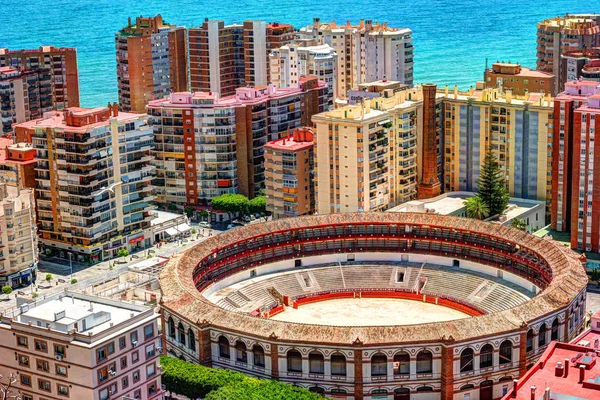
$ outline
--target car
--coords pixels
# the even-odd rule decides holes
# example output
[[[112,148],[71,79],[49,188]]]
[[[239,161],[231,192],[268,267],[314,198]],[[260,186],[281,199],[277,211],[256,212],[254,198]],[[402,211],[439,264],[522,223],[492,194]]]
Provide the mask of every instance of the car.
[[[248,216],[245,216],[241,219],[245,222],[250,222],[251,220],[252,219]]]
[[[199,227],[204,228],[209,228],[211,227],[210,223],[206,221],[202,221],[201,223],[200,221]]]
[[[226,229],[228,230],[233,228],[235,226],[232,224],[228,224],[230,225],[227,225]]]
[[[260,219],[261,217],[262,216],[258,213],[256,213],[255,216],[256,219]]]
[[[256,220],[256,217],[255,216],[251,214],[250,216],[250,220],[252,221]]]

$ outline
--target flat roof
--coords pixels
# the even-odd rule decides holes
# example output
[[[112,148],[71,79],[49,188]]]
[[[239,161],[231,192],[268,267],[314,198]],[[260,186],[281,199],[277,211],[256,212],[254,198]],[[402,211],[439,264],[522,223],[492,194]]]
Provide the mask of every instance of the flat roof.
[[[153,219],[152,218],[151,224],[152,226],[161,224],[165,222],[170,220],[174,220],[182,217],[185,214],[178,214],[164,211],[156,210],[152,210],[152,214],[153,212],[157,217]]]
[[[267,143],[265,146],[273,149],[297,151],[298,150],[307,149],[313,147],[313,141],[303,141],[301,142],[295,141],[293,136],[278,139]]]

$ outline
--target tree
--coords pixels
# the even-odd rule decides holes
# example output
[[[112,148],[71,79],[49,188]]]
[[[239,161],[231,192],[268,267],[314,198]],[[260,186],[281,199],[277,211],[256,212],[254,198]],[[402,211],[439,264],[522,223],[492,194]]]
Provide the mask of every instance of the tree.
[[[127,257],[129,254],[128,250],[125,248],[120,248],[117,253],[118,257]]]
[[[0,400],[21,400],[22,398],[20,391],[12,387],[15,385],[19,379],[17,374],[13,373],[8,374],[8,383],[2,382],[4,376],[0,375]]]
[[[12,292],[13,291],[11,286],[10,286],[7,285],[2,287],[2,293],[6,295],[7,295],[7,299]]]
[[[45,280],[48,282],[50,282],[53,278],[52,274],[48,273],[47,275],[46,273]]]
[[[593,268],[590,274],[590,279],[592,282],[596,280],[597,284],[600,279],[600,272],[597,268]]]
[[[248,208],[251,213],[255,213],[264,214],[266,209],[266,197],[264,196],[259,196],[250,200],[248,204]]]
[[[194,212],[194,208],[192,207],[185,207],[184,212],[187,216],[187,217],[191,217]]]
[[[211,214],[209,210],[201,210],[199,213],[200,217],[203,219],[208,220]]]
[[[528,227],[527,223],[525,220],[517,218],[515,218],[511,220],[511,226],[514,228],[521,230],[526,231]]]
[[[219,211],[227,212],[231,220],[233,214],[240,213],[246,213],[248,208],[249,201],[247,197],[240,194],[225,194],[216,197],[212,199],[211,204],[212,208]]]
[[[467,216],[470,218],[474,218],[482,220],[488,217],[490,213],[488,206],[484,202],[480,195],[476,195],[476,196],[469,198],[464,201],[464,204],[466,207]]]
[[[501,214],[507,207],[509,199],[509,194],[506,186],[505,175],[501,170],[491,146],[487,150],[481,170],[478,182],[479,188],[479,195],[488,208],[490,216]]]

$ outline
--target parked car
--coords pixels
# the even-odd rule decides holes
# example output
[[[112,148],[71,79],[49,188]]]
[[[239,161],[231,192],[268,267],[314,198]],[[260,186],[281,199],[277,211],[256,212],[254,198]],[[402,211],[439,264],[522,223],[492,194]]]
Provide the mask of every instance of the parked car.
[[[250,216],[250,220],[252,221],[256,220],[256,217],[255,216],[251,214]]]
[[[246,215],[247,216],[243,216],[242,220],[245,222],[251,222],[251,218],[250,217]]]
[[[234,227],[233,224],[228,224],[230,225],[227,225],[226,229],[228,230],[233,228]]]
[[[211,228],[211,224],[210,223],[206,221],[203,221],[199,223],[199,227],[202,228]]]

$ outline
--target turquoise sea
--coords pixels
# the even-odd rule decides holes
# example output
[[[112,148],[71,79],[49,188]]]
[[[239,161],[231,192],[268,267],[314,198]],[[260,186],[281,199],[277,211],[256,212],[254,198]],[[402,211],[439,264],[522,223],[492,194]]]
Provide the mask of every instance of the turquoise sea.
[[[380,0],[272,0],[268,1],[246,0],[2,0],[0,16],[0,46],[13,49],[37,47],[43,45],[74,47],[78,48],[81,96],[83,106],[98,106],[117,99],[114,41],[114,33],[126,24],[128,16],[162,14],[167,22],[191,27],[200,25],[205,17],[223,20],[227,23],[241,22],[245,19],[259,19],[292,24],[297,27],[311,24],[313,17],[320,17],[322,21],[335,20],[341,24],[349,19],[356,24],[360,18],[389,22],[390,26],[413,29],[415,50],[415,82],[431,82],[440,85],[451,84],[466,88],[482,78],[486,59],[511,61],[534,67],[536,50],[536,22],[545,18],[570,13],[585,13],[600,12],[600,3],[580,0]]]

